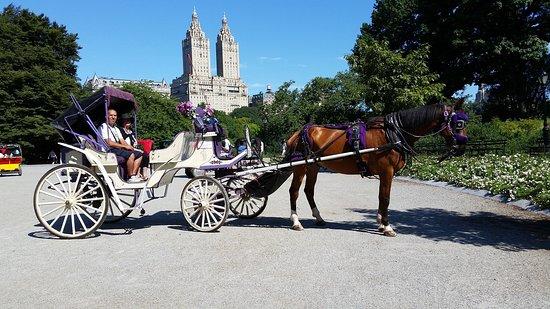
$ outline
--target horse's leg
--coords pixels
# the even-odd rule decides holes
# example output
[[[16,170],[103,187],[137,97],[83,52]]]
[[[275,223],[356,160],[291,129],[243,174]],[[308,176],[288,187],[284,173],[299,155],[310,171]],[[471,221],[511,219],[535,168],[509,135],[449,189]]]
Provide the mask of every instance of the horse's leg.
[[[396,233],[390,225],[388,215],[388,209],[390,200],[390,196],[391,188],[393,177],[393,172],[389,171],[383,173],[380,175],[379,198],[379,205],[377,217],[377,221],[379,224],[379,231],[384,233],[384,235],[392,237],[396,236]]]
[[[312,216],[316,217],[316,225],[325,225],[326,223],[322,218],[314,200],[314,191],[317,178],[319,170],[319,166],[315,164],[307,167],[306,174],[306,182],[304,192],[307,198],[309,204],[312,211]]]
[[[305,175],[306,171],[306,166],[300,166],[293,169],[293,177],[291,185],[289,191],[290,195],[291,213],[290,219],[292,224],[292,229],[300,231],[304,229],[299,221],[298,216],[296,210],[296,202],[299,195],[299,189]]]

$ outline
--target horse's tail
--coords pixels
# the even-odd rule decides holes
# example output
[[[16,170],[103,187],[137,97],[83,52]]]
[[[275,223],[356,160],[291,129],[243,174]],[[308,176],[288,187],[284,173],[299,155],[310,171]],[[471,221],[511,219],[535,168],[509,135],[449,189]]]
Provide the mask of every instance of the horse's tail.
[[[300,141],[300,136],[301,130],[295,132],[284,142],[283,147],[283,162],[287,162],[292,160],[291,159],[292,155],[296,150]]]

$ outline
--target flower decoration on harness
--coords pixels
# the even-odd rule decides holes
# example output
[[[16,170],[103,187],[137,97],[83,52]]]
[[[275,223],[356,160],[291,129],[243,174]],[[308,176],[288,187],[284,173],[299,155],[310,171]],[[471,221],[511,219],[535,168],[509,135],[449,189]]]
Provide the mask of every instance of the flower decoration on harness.
[[[176,106],[176,110],[181,114],[187,117],[193,118],[194,116],[194,111],[195,109],[192,102],[190,101],[184,101],[186,102],[181,102]]]
[[[219,121],[214,115],[214,110],[208,103],[204,108],[199,106],[195,107],[191,101],[182,102],[177,105],[176,110],[181,114],[192,119],[196,134],[198,133],[214,132],[218,134],[223,133],[223,129],[219,125]]]

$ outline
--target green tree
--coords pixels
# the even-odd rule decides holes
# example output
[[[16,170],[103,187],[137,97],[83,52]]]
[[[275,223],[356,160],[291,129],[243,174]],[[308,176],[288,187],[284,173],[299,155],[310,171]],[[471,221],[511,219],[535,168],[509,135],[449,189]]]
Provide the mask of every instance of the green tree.
[[[326,94],[321,96],[314,113],[315,123],[339,123],[352,122],[358,119],[365,119],[370,115],[369,110],[364,103],[365,93],[365,87],[357,73],[356,72],[338,72],[335,77],[331,79],[330,88],[324,91]],[[302,94],[306,91],[307,85]]]
[[[379,41],[387,41],[391,50],[407,54],[418,49],[422,46],[428,46],[430,51],[428,62],[429,68],[439,75],[439,81],[445,85],[444,95],[449,96],[469,83],[490,85],[491,97],[486,112],[505,118],[511,117],[515,118],[535,115],[541,110],[538,95],[540,91],[539,77],[544,70],[548,72],[550,68],[548,45],[550,38],[550,2],[535,0],[473,0],[432,1],[424,0],[378,0],[372,15],[372,24],[363,24],[362,35],[368,35]]]
[[[77,35],[68,33],[65,27],[54,22],[42,14],[38,15],[25,9],[10,5],[5,7],[0,16],[0,143],[19,143],[23,148],[25,158],[29,162],[35,162],[45,160],[50,150],[56,147],[56,143],[61,138],[51,125],[51,121],[70,105],[69,93],[79,91],[76,75],[76,62],[80,59],[78,53]]]
[[[155,140],[155,147],[160,148],[163,142],[172,140],[175,135],[182,131],[190,131],[192,128],[191,120],[178,113],[176,109],[178,102],[152,90],[150,87],[144,84],[132,84],[128,83],[123,85],[122,89],[133,94],[138,104],[137,123],[137,128],[138,138],[142,139],[147,138]]]
[[[284,82],[275,93],[275,99],[270,105],[261,105],[260,107],[263,119],[261,130],[259,136],[265,144],[268,152],[280,152],[281,141],[289,137],[295,131],[300,128],[305,124],[296,111],[300,93],[297,89],[290,89],[294,81]]]
[[[384,114],[398,110],[419,106],[442,99],[441,91],[445,85],[436,82],[438,75],[431,72],[427,63],[429,53],[427,47],[423,46],[408,53],[391,51],[388,41],[377,41],[367,32],[367,28],[363,27],[354,47],[352,54],[347,57],[351,70],[359,75],[364,86],[366,106],[376,114]]]

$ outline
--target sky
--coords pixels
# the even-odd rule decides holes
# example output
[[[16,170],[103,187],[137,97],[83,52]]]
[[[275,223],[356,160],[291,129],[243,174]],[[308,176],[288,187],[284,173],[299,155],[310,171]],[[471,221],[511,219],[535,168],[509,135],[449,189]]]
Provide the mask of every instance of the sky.
[[[302,88],[314,77],[334,77],[336,73],[349,69],[343,56],[350,54],[363,22],[369,24],[375,0],[305,0],[255,1],[250,0],[200,1],[166,0],[147,1],[143,0],[95,0],[91,1],[73,0],[0,0],[1,8],[11,3],[47,16],[53,21],[66,26],[68,32],[78,34],[78,43],[81,47],[77,75],[82,83],[95,74],[104,77],[138,80],[142,79],[158,81],[164,79],[169,83],[183,73],[181,45],[191,21],[191,13],[196,9],[202,29],[210,41],[210,55],[212,74],[216,76],[215,41],[221,26],[221,20],[225,12],[231,32],[240,46],[240,76],[248,86],[250,96],[264,90],[269,83],[275,91],[284,82],[292,80],[295,88]],[[466,94],[476,93],[474,87],[467,87]]]
[[[147,79],[157,81],[164,79],[169,82],[183,74],[181,43],[191,22],[191,13],[196,9],[202,29],[210,40],[211,74],[216,74],[215,44],[217,35],[221,27],[221,20],[225,12],[230,29],[240,48],[241,77],[248,86],[250,95],[265,90],[268,83],[276,90],[284,81],[294,80],[296,88],[301,88],[315,76],[332,77],[338,72],[346,70],[348,66],[343,57],[351,52],[363,22],[369,22],[373,7],[373,1],[348,0],[332,1],[320,0],[284,1],[195,1],[159,0],[155,1],[135,0],[108,1],[98,0],[91,1],[69,0],[16,0],[8,1],[0,0],[1,8],[11,3],[48,16],[50,20],[66,26],[69,33],[78,33],[78,43],[81,47],[77,74],[82,82],[94,75],[126,79]]]

